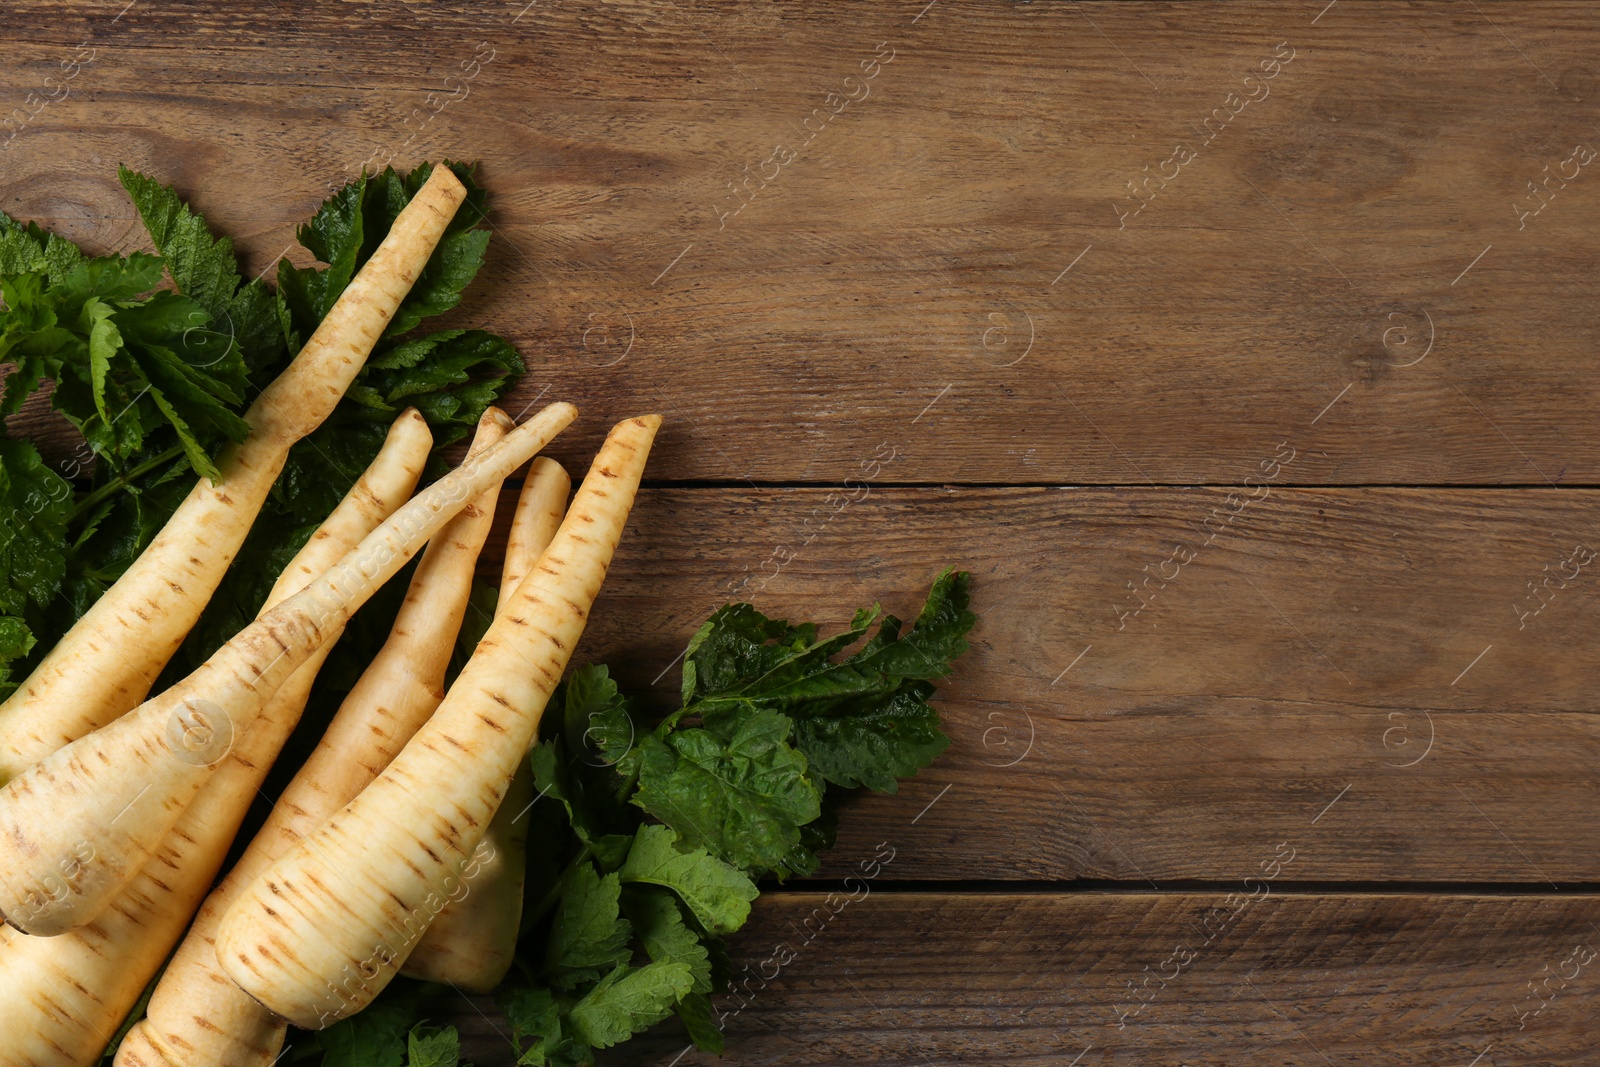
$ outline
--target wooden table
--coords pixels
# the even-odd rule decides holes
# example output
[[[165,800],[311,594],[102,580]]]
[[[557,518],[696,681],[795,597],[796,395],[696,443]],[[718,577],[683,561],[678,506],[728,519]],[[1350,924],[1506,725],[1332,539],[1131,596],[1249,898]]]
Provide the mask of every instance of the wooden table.
[[[8,13],[6,92],[14,104],[83,47],[93,58],[0,155],[0,206],[99,250],[137,247],[144,237],[114,178],[119,161],[171,181],[238,242],[252,272],[298,250],[291,226],[364,163],[477,158],[494,198],[492,260],[458,318],[511,336],[533,365],[510,408],[548,393],[585,409],[555,454],[580,467],[613,419],[652,408],[668,419],[643,500],[579,658],[604,659],[665,702],[678,677],[667,668],[699,620],[737,588],[766,610],[838,624],[874,598],[902,612],[947,562],[973,570],[980,618],[972,652],[943,703],[954,746],[902,793],[855,802],[820,882],[770,891],[734,947],[751,994],[729,1022],[728,1064],[1593,1064],[1600,1061],[1600,725],[1600,583],[1597,264],[1600,26],[1589,4],[1157,4],[576,2],[223,5],[113,1],[33,5]],[[510,1063],[483,1001],[458,1008],[479,1066]],[[608,1063],[707,1063],[667,1027]],[[873,879],[843,880],[892,851]]]

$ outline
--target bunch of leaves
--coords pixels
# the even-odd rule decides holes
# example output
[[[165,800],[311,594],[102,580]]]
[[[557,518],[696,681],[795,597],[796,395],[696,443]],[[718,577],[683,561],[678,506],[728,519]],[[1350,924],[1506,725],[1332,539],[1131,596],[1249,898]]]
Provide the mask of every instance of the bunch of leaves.
[[[748,604],[728,605],[696,632],[685,657],[682,707],[651,727],[601,665],[572,670],[552,697],[529,761],[539,794],[531,808],[523,922],[514,969],[495,995],[506,1016],[518,1063],[535,1067],[586,1067],[603,1050],[673,1016],[700,1049],[720,1053],[723,1043],[712,998],[729,986],[732,970],[724,938],[745,925],[762,876],[816,871],[819,853],[831,845],[839,798],[860,786],[891,793],[949,744],[928,698],[968,646],[968,575],[946,571],[938,577],[912,629],[875,608],[858,613],[845,633],[819,640],[817,626],[767,619]],[[404,1045],[454,992],[401,978],[365,1011],[316,1036],[322,1067],[401,1067]],[[469,652],[482,628],[467,627],[458,648]],[[484,587],[474,597],[492,610],[494,590]]]
[[[241,276],[230,238],[219,238],[173,190],[126,168],[119,174],[157,252],[87,258],[71,241],[0,214],[0,362],[11,366],[0,401],[0,414],[15,414],[30,395],[48,393],[50,405],[78,429],[86,445],[65,478],[48,468],[31,442],[0,436],[0,566],[0,698],[148,545],[199,476],[215,478],[218,452],[247,434],[244,409],[293,358],[432,171],[427,163],[410,172],[366,175],[335,193],[299,231],[301,241],[321,265],[278,264],[277,288]],[[420,331],[423,320],[454,308],[482,265],[491,231],[483,227],[485,196],[467,165],[450,164],[469,194],[362,371],[329,420],[296,448],[228,576],[168,674],[186,674],[254,615],[280,570],[376,455],[394,418],[409,404],[428,418],[438,450],[462,437],[524,369],[507,341],[482,330]]]

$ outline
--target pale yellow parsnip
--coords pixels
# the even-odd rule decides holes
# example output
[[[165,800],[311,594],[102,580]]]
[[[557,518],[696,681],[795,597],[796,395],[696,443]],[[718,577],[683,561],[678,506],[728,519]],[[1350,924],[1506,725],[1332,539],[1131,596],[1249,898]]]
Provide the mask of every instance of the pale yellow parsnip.
[[[525,462],[576,416],[569,404],[554,404],[420,493],[309,586],[241,631],[194,673],[132,713],[49,756],[0,790],[0,908],[7,921],[30,933],[58,933],[94,919],[141,868],[216,768],[190,751],[188,726],[197,717],[240,733],[249,730],[272,693],[445,523],[481,492]],[[85,842],[93,847],[92,859],[72,866],[66,895],[46,897],[39,891],[44,879],[79,855]]]
[[[391,980],[420,935],[448,898],[472,891],[470,861],[537,731],[538,720],[584,628],[625,524],[660,418],[652,415],[624,421],[611,430],[553,542],[495,621],[436,713],[375,782],[242,892],[223,919],[216,948],[223,967],[250,995],[296,1024],[318,1029],[365,1006]]]
[[[0,1067],[55,1067],[70,1064],[93,1064],[177,940],[210,884],[255,794],[255,787],[274,753],[263,748],[264,731],[244,735],[223,759],[213,779],[119,899],[95,922],[57,937],[33,937],[7,926],[0,929]],[[292,595],[362,540],[409,497],[426,462],[433,440],[421,415],[409,408],[394,424],[377,458],[287,567],[269,595],[263,612]],[[287,733],[299,716],[328,644],[278,690],[262,716],[278,732]]]
[[[118,1058],[117,1067],[239,1067],[246,1064],[270,1065],[282,1050],[287,1025],[239,989],[219,968],[214,945],[217,924],[230,901],[280,854],[352,798],[380,771],[441,702],[448,663],[465,612],[477,558],[491,527],[500,486],[496,482],[438,532],[422,555],[389,638],[340,707],[315,750],[285,789],[269,817],[223,882],[208,896],[152,996],[145,1019],[135,1027]],[[504,412],[491,407],[480,421],[470,454],[480,453],[502,437],[511,424]]]
[[[447,904],[429,926],[401,970],[409,976],[486,994],[500,983],[512,964],[521,921],[525,881],[529,807],[535,800],[535,786],[530,766],[522,763],[473,857],[479,872],[466,898]],[[505,555],[497,614],[510,603],[522,579],[530,572],[553,539],[566,512],[571,479],[554,459],[536,458],[520,496]]]
[[[0,784],[12,779],[34,763],[136,707],[198,619],[250,529],[293,444],[319,426],[333,410],[414,283],[466,193],[448,167],[440,166],[401,212],[387,236],[351,282],[289,367],[261,393],[244,416],[252,431],[244,442],[226,447],[217,459],[221,481],[200,479],[160,533],[111,588],[104,593],[0,707]]]

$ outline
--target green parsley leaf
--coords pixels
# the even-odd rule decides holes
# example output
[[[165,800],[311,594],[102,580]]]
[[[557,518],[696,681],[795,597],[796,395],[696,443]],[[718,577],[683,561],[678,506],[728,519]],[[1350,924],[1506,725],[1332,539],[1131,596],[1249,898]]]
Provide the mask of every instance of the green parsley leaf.
[[[720,1055],[724,1050],[724,1036],[716,1021],[715,1011],[708,993],[697,991],[685,997],[673,1008],[691,1040],[698,1049]]]
[[[690,968],[694,992],[709,992],[711,988],[711,970],[708,953],[697,934],[685,923],[677,898],[668,890],[646,885],[625,886],[622,898],[623,908],[650,960],[682,963]]]
[[[909,777],[929,765],[951,742],[942,731],[939,713],[926,701],[937,691],[930,682],[914,681],[887,695],[844,702],[818,714],[801,716],[796,721],[796,744],[807,756],[818,775],[844,788],[863,786],[879,792],[896,793],[899,779]]]
[[[628,835],[614,831],[620,828],[609,810],[617,804],[615,800],[582,788],[581,780],[572,773],[571,761],[566,758],[564,739],[558,737],[538,743],[530,754],[530,762],[539,796],[556,800],[565,808],[572,830],[593,856],[602,869],[612,871],[621,865],[633,841]]]
[[[444,331],[399,344],[379,353],[369,361],[359,382],[364,402],[385,412],[391,420],[406,403],[416,406],[434,428],[437,444],[449,444],[473,430],[482,414],[512,380],[524,373],[524,363],[507,340],[484,331],[455,329]]]
[[[564,998],[559,1001],[550,990],[540,987],[514,987],[501,996],[500,1003],[512,1028],[514,1045],[521,1052],[517,1064],[535,1067],[586,1067],[594,1062],[590,1047],[572,1035],[564,1024],[562,1009],[570,1010],[571,1002]]]
[[[751,903],[759,895],[756,886],[742,871],[700,849],[679,851],[679,835],[667,826],[648,824],[639,828],[627,858],[619,873],[623,883],[648,883],[672,890],[691,911],[704,929],[716,933],[730,933],[741,928],[748,917]]]
[[[9,682],[9,663],[28,654],[35,645],[35,639],[23,619],[11,616],[0,616],[0,700],[8,695],[15,686]]]
[[[808,776],[806,758],[788,743],[792,721],[782,713],[744,708],[742,713],[707,717],[703,728],[676,730],[662,738],[653,734],[642,739],[638,757],[639,787],[631,801],[675,829],[691,845],[704,847],[739,867],[762,870],[774,867],[799,843],[801,826],[820,815],[820,795]]]
[[[628,704],[605,665],[591,665],[572,670],[563,681],[559,705],[563,726],[563,739],[568,749],[589,766],[597,768],[615,766],[631,748],[636,737],[636,725]]]
[[[968,575],[947,571],[938,577],[911,633],[903,633],[900,619],[886,615],[874,637],[852,656],[835,662],[834,656],[863,637],[878,615],[877,609],[858,612],[847,632],[818,641],[815,627],[770,620],[746,604],[731,605],[717,612],[690,644],[684,678],[688,714],[699,713],[708,723],[724,715],[743,717],[752,706],[782,711],[795,721],[794,741],[818,776],[845,788],[863,786],[884,792],[896,792],[899,780],[928,765],[948,744],[936,712],[927,701],[936,692],[930,680],[948,675],[953,660],[967,650],[966,634],[976,619],[968,609]]]
[[[260,280],[243,283],[230,237],[215,239],[203,219],[187,206],[174,190],[142,174],[122,166],[118,177],[134,204],[178,291],[197,302],[220,334],[234,341],[251,373],[269,369],[275,372],[286,354],[272,294]]]
[[[562,880],[560,897],[546,944],[544,972],[560,988],[570,988],[594,980],[627,960],[631,926],[620,914],[620,882],[615,872],[601,877],[590,863],[584,862],[572,866]]]
[[[72,504],[72,485],[48,468],[31,442],[0,438],[0,615],[22,616],[29,605],[44,607],[57,595],[65,569],[64,543],[66,523]]]
[[[676,1003],[692,991],[693,977],[687,964],[673,962],[653,962],[637,969],[620,964],[571,1009],[567,1019],[576,1036],[595,1048],[606,1048],[618,1043],[666,1018]]]
[[[408,1052],[407,1067],[460,1067],[460,1047],[458,1031],[453,1026],[438,1030],[427,1029],[420,1024],[411,1030],[407,1038]]]

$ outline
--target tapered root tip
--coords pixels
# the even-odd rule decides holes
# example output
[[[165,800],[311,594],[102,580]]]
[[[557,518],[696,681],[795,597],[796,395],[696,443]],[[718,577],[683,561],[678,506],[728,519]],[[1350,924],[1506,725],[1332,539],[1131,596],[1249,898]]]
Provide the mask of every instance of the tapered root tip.
[[[449,166],[441,163],[433,168],[425,185],[435,185],[453,201],[458,204],[464,200],[466,195],[465,187]]]

